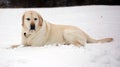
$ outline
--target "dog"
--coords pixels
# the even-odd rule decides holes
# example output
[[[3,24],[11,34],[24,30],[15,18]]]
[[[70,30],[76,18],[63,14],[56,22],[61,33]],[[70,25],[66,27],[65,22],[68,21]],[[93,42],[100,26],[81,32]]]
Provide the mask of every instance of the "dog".
[[[110,42],[114,39],[112,38],[105,38],[97,40],[92,38],[87,34],[79,28],[74,26],[65,25],[61,25],[53,24],[43,19],[42,16],[35,11],[27,11],[23,14],[22,21],[22,44],[25,46],[42,46],[52,44],[65,44],[67,45],[72,44],[78,47],[83,46],[87,43],[101,43]]]

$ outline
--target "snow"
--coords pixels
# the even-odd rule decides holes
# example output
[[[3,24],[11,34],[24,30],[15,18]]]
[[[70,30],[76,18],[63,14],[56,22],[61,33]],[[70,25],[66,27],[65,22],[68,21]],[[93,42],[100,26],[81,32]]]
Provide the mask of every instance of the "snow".
[[[119,67],[120,65],[120,52],[119,54],[120,48],[120,44],[118,43],[120,40],[120,27],[119,29],[120,23],[120,6],[103,6],[105,5],[98,6],[92,5],[94,6],[81,6],[69,7],[49,8],[32,8],[22,9],[24,8],[18,9],[0,9],[0,67]],[[10,47],[12,45],[20,44],[21,46],[21,30],[22,14],[28,10],[34,10],[38,12],[42,15],[44,19],[53,23],[56,24],[73,25],[79,27],[86,32],[92,37],[98,39],[106,37],[113,37],[114,39],[114,41],[109,43],[105,43],[101,44],[102,43],[92,44],[86,44],[86,46],[84,47],[79,48],[75,46],[71,45],[68,46],[64,45],[54,46],[56,45],[50,45],[42,47],[21,47],[13,49],[7,48]]]

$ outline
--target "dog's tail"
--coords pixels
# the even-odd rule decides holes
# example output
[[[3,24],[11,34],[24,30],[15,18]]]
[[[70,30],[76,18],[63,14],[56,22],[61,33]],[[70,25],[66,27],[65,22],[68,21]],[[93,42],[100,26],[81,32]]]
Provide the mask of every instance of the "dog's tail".
[[[105,38],[97,40],[90,37],[88,37],[87,40],[88,43],[104,43],[113,41],[113,38]]]

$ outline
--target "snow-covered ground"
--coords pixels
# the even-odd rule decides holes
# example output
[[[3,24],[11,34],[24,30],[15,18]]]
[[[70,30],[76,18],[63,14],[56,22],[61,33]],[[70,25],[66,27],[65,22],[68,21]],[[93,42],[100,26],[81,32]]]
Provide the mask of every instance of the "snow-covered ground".
[[[41,8],[21,9],[0,9],[0,67],[120,67],[120,43],[119,45],[120,39],[120,6],[78,6],[74,7],[70,7],[54,8]],[[88,44],[84,47],[79,48],[75,46],[72,45],[68,46],[62,45],[58,46],[50,45],[42,47],[21,47],[13,49],[7,49],[9,46],[22,43],[21,42],[21,30],[22,14],[28,10],[34,10],[38,12],[42,15],[44,19],[53,23],[58,24],[73,25],[79,27],[93,37],[97,39],[107,37],[113,37],[114,39],[114,41],[110,43],[98,44]]]

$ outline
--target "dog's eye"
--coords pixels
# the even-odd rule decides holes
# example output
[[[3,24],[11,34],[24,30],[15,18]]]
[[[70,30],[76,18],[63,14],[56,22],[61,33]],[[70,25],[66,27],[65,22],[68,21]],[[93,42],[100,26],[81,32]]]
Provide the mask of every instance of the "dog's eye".
[[[34,18],[34,20],[37,20],[37,18]]]
[[[30,18],[26,18],[26,20],[30,21]]]

